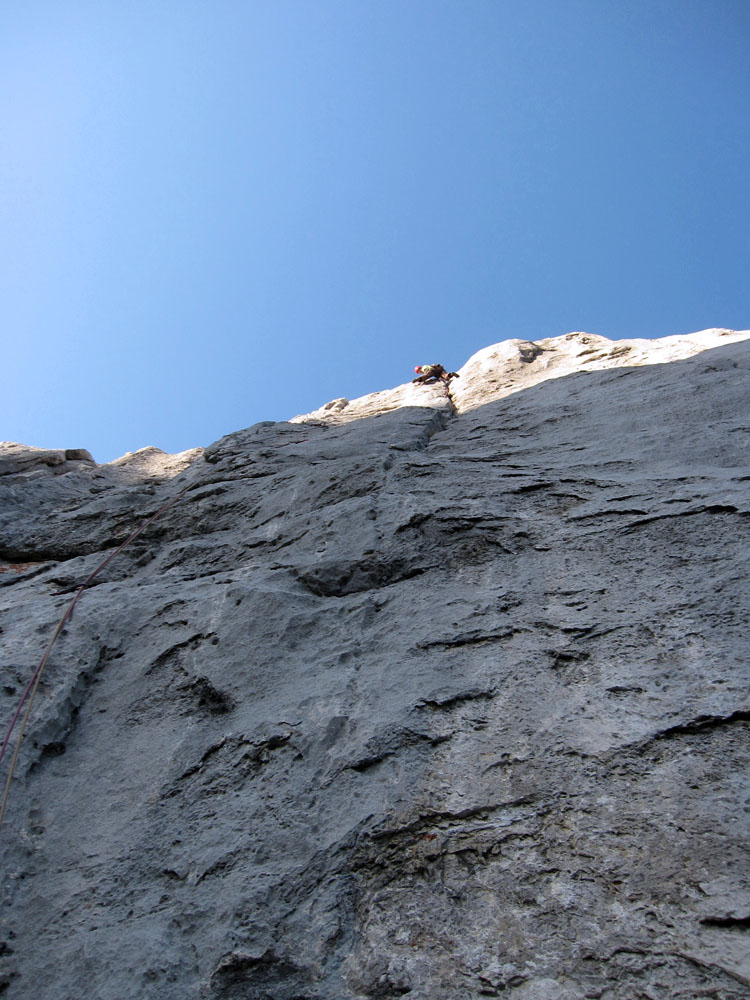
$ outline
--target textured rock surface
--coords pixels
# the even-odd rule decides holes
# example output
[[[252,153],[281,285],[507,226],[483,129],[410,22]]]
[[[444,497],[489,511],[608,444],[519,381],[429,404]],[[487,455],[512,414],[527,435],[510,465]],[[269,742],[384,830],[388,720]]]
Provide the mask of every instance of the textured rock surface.
[[[0,843],[3,854],[2,984],[11,998],[346,1000],[401,997],[447,1000],[506,995],[522,1000],[750,997],[748,600],[750,484],[750,334],[710,331],[687,338],[612,343],[588,334],[496,345],[470,358],[450,390],[405,386],[350,402],[341,399],[290,423],[262,423],[180,457],[147,450],[102,467],[77,457],[49,466],[11,445],[0,451],[0,567],[0,617],[4,715],[8,718],[70,598],[69,593],[138,523],[186,485],[187,494],[114,561],[84,596],[50,660],[19,760]]]
[[[27,475],[35,471],[39,472],[52,469],[57,473],[69,472],[82,465],[91,466],[96,464],[90,453],[84,449],[44,449],[26,446],[11,442],[0,442],[0,475],[23,473]]]

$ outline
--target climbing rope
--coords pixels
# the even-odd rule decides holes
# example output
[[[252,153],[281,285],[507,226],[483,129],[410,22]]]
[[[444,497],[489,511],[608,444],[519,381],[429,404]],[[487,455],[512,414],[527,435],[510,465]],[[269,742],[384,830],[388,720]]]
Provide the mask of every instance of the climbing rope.
[[[15,726],[27,700],[27,705],[17,739],[0,806],[0,828],[2,825],[16,763],[39,683],[53,647],[73,613],[76,605],[82,594],[92,582],[112,561],[121,552],[151,524],[164,513],[178,502],[191,486],[186,486],[138,527],[106,558],[97,567],[75,591],[75,595],[67,607],[41,660],[24,691],[6,732],[0,751],[0,764],[3,759]]]
[[[20,729],[0,805],[0,829],[2,825],[16,763],[38,686],[45,667],[55,643],[72,615],[76,605],[83,592],[91,583],[112,561],[117,555],[159,517],[178,502],[192,486],[188,485],[162,506],[129,535],[109,556],[102,561],[83,583],[76,588],[74,597],[67,607],[39,664],[26,687],[17,706],[6,732],[0,751],[0,764],[3,759],[14,729],[24,705],[28,701]],[[307,437],[280,444],[278,448],[306,442]]]

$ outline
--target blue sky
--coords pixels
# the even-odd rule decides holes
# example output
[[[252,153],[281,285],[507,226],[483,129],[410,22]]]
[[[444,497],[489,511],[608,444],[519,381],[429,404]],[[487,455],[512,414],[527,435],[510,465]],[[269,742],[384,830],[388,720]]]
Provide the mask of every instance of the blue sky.
[[[0,437],[43,447],[87,447],[100,462],[150,444],[172,451],[203,444],[260,420],[289,418],[341,395],[352,397],[407,381],[415,364],[436,360],[455,368],[481,347],[511,337],[534,339],[582,329],[612,338],[667,336],[713,326],[750,327],[750,3],[746,0],[67,0],[5,0],[0,8],[0,320],[4,334]]]

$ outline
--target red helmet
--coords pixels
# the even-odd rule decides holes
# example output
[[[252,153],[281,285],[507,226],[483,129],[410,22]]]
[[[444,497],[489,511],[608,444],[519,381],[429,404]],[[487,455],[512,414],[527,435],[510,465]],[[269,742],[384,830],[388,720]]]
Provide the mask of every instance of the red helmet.
[[[416,374],[417,373],[420,373],[422,368],[422,366],[416,366],[414,370]]]

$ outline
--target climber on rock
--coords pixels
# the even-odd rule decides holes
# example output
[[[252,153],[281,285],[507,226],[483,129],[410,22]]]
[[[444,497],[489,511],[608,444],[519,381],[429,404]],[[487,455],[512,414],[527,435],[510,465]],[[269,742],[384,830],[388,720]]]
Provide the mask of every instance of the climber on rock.
[[[441,364],[431,364],[427,365],[416,366],[415,371],[418,377],[412,380],[413,383],[424,384],[439,380],[448,385],[453,377],[461,377],[455,372],[447,372]]]

